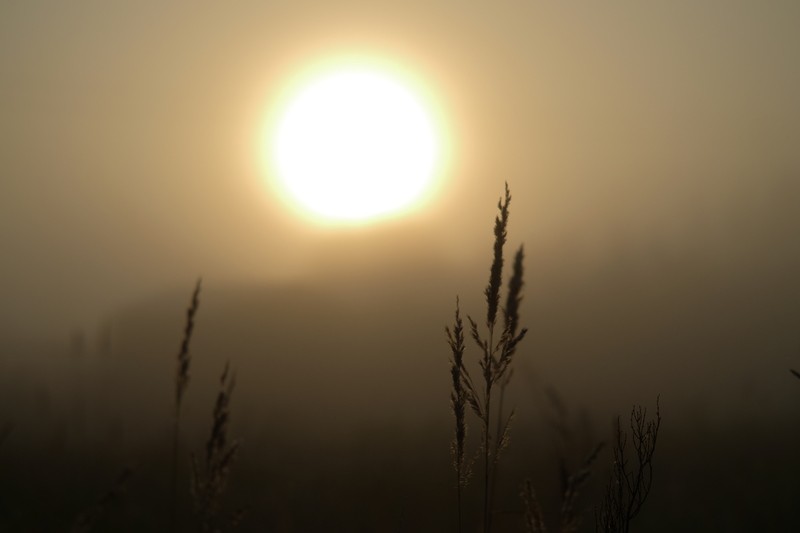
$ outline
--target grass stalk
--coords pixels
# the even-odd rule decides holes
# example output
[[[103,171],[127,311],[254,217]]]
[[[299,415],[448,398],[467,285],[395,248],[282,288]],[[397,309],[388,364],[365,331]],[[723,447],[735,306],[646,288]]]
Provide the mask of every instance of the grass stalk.
[[[498,206],[499,213],[495,220],[494,233],[493,258],[490,270],[489,282],[484,292],[487,304],[487,313],[486,326],[488,334],[488,342],[483,343],[483,359],[481,363],[484,380],[484,436],[483,440],[484,450],[484,532],[491,532],[492,512],[491,503],[492,499],[490,454],[491,450],[490,423],[492,391],[495,384],[498,372],[494,359],[494,334],[500,298],[500,290],[502,283],[502,273],[504,261],[503,251],[507,238],[507,227],[509,215],[509,207],[511,198],[510,191],[506,182],[504,198],[499,199]],[[473,332],[477,334],[477,328],[473,327]],[[474,335],[477,342],[479,336]]]
[[[199,296],[201,288],[201,279],[198,279],[194,288],[189,306],[186,312],[186,319],[183,336],[177,358],[177,363],[175,383],[175,397],[173,419],[172,462],[170,518],[171,531],[177,530],[177,486],[181,406],[183,397],[188,386],[190,375],[191,354],[189,348],[194,326],[195,316],[199,307]]]
[[[226,487],[231,468],[238,452],[238,441],[229,442],[230,403],[235,385],[235,377],[230,372],[230,366],[227,361],[219,380],[219,388],[212,414],[212,428],[206,446],[202,472],[198,465],[195,455],[191,455],[192,473],[192,495],[196,514],[202,532],[221,531],[220,501]],[[241,520],[241,511],[231,517],[229,527]]]
[[[478,323],[468,315],[471,336],[481,351],[479,362],[482,379],[477,384],[464,366],[460,370],[466,401],[480,421],[482,430],[481,449],[483,468],[483,531],[489,533],[492,527],[493,492],[496,479],[498,456],[507,444],[510,425],[514,412],[506,418],[501,406],[498,412],[496,435],[492,439],[493,396],[500,387],[500,403],[503,404],[505,388],[510,378],[511,363],[518,344],[524,337],[527,329],[518,330],[518,312],[521,295],[524,254],[521,247],[515,256],[514,271],[510,279],[506,305],[503,311],[503,326],[499,338],[496,338],[498,313],[501,309],[500,298],[503,276],[504,257],[503,252],[506,242],[511,196],[507,183],[504,196],[498,202],[498,214],[495,219],[494,232],[493,255],[488,283],[484,291],[487,309],[484,335],[480,330]]]
[[[501,357],[511,358],[516,346],[508,346],[509,342],[516,336],[519,325],[519,308],[522,298],[521,293],[523,285],[524,261],[524,250],[521,245],[515,255],[511,277],[509,281],[505,308],[503,310],[504,321],[503,346],[503,353]],[[492,474],[490,498],[489,504],[490,508],[494,507],[495,488],[499,474],[499,457],[508,440],[508,433],[513,416],[513,410],[509,417],[505,419],[505,393],[513,375],[513,368],[509,368],[500,382],[498,406],[497,413],[493,470]]]
[[[459,533],[462,531],[462,492],[468,477],[468,467],[465,463],[465,443],[467,428],[465,419],[467,398],[463,380],[463,357],[465,349],[464,343],[463,324],[460,314],[460,305],[457,297],[454,323],[451,331],[450,327],[445,328],[452,355],[450,362],[452,382],[451,405],[454,414],[455,424],[454,439],[451,446],[451,453],[457,481],[457,521]]]

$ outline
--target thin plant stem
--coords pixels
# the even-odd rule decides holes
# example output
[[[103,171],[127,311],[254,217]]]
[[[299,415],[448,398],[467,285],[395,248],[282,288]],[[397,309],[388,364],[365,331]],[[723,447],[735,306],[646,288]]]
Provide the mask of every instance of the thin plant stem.
[[[499,212],[495,219],[494,230],[493,257],[490,269],[489,281],[484,291],[487,307],[484,333],[481,332],[477,322],[468,316],[472,338],[481,351],[479,364],[483,379],[480,384],[478,378],[474,381],[465,367],[461,369],[462,382],[466,400],[482,425],[482,448],[478,456],[482,455],[483,469],[483,533],[491,533],[493,517],[493,495],[496,482],[498,457],[508,441],[508,431],[514,412],[506,419],[504,412],[504,391],[511,373],[511,364],[516,347],[526,334],[526,328],[517,333],[518,312],[522,282],[522,248],[517,252],[509,285],[508,298],[504,309],[500,305],[500,296],[503,277],[503,249],[506,242],[511,195],[507,183],[497,206]],[[497,438],[492,439],[493,395],[497,395],[496,387],[500,387],[500,402],[498,416]],[[501,334],[497,334],[497,315],[502,308],[504,321]]]
[[[494,463],[492,471],[491,489],[489,504],[493,509],[495,497],[495,487],[497,486],[497,482],[499,466],[499,458],[502,435],[504,428],[503,422],[504,404],[505,392],[508,381],[504,380],[501,384],[499,394],[497,420],[495,439]]]
[[[458,530],[462,531],[462,489],[466,480],[466,476],[464,460],[466,432],[465,408],[467,401],[467,391],[465,383],[465,371],[463,361],[464,347],[463,322],[461,318],[459,300],[457,296],[456,300],[455,321],[452,329],[444,327],[452,354],[451,365],[451,375],[453,389],[451,395],[451,406],[454,412],[455,424],[454,438],[451,448],[453,462],[457,476],[457,496]]]
[[[178,527],[177,507],[178,491],[177,487],[180,426],[180,417],[182,400],[189,383],[191,356],[189,348],[194,326],[195,316],[199,307],[199,297],[202,279],[198,279],[194,288],[189,306],[186,312],[186,319],[183,336],[177,358],[177,368],[175,382],[175,398],[173,420],[172,459],[172,469],[170,503],[170,519],[171,531],[176,531]]]

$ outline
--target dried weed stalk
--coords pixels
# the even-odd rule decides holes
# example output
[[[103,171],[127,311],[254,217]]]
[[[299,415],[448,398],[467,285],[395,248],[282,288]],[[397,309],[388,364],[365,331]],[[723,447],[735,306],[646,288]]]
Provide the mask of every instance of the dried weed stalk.
[[[485,332],[481,332],[477,322],[468,315],[471,337],[480,349],[480,378],[473,379],[463,362],[456,364],[456,349],[460,350],[459,361],[463,354],[463,332],[460,345],[455,330],[463,331],[457,307],[456,323],[452,332],[448,331],[448,340],[454,355],[451,364],[451,374],[454,380],[452,398],[453,411],[456,417],[456,432],[455,449],[459,449],[459,431],[463,432],[461,438],[461,465],[463,465],[463,436],[466,430],[463,414],[463,400],[467,402],[482,424],[482,436],[484,521],[484,533],[491,531],[493,490],[495,484],[499,456],[508,443],[510,425],[514,415],[513,411],[506,417],[503,411],[503,401],[505,390],[511,378],[511,364],[518,345],[527,333],[526,329],[519,330],[519,306],[523,281],[523,251],[521,247],[516,254],[503,315],[503,328],[498,330],[497,318],[500,307],[503,266],[511,197],[507,183],[505,193],[498,203],[499,214],[495,218],[493,256],[488,284],[484,291],[487,305]],[[500,405],[495,409],[492,400],[493,394],[498,387]],[[493,408],[497,417],[494,440],[491,435]],[[462,479],[459,472],[459,492]]]
[[[463,377],[464,370],[463,357],[465,348],[464,344],[463,323],[460,314],[460,307],[458,297],[456,303],[455,318],[452,330],[448,326],[445,329],[452,355],[450,362],[452,383],[451,404],[455,420],[454,440],[451,444],[451,451],[453,466],[456,472],[457,486],[457,511],[458,531],[462,531],[462,489],[466,485],[471,474],[471,465],[465,462],[465,443],[467,431],[467,426],[465,417],[466,413],[467,393],[464,386]]]
[[[201,288],[201,279],[198,279],[191,297],[191,301],[186,313],[186,320],[184,329],[184,333],[177,358],[176,384],[175,391],[175,413],[176,419],[178,418],[183,397],[188,386],[190,376],[189,372],[190,368],[191,358],[189,347],[194,327],[194,322],[195,316],[199,307],[199,295]]]
[[[636,405],[631,410],[630,420],[631,442],[635,453],[632,466],[628,448],[628,435],[622,429],[618,418],[616,424],[616,441],[614,445],[611,478],[608,484],[601,504],[596,513],[596,531],[606,533],[629,533],[631,521],[638,515],[649,494],[652,484],[653,465],[652,461],[655,450],[661,422],[659,399],[657,399],[655,417],[648,420],[646,409]]]
[[[231,468],[236,456],[238,448],[238,441],[229,442],[230,402],[235,383],[235,377],[230,375],[228,362],[226,364],[219,380],[219,388],[212,416],[212,427],[209,439],[206,444],[205,457],[202,468],[198,466],[196,457],[193,453],[191,457],[192,471],[192,495],[194,506],[200,525],[200,530],[204,532],[221,531],[219,506],[221,497],[226,487]],[[228,521],[238,523],[241,517],[235,515],[235,520]]]
[[[196,283],[186,315],[186,319],[183,336],[178,354],[175,381],[175,395],[173,425],[172,462],[171,499],[170,513],[171,529],[177,530],[177,485],[181,404],[190,379],[190,372],[191,354],[189,348],[195,322],[195,316],[199,308],[199,296],[201,288],[201,278]]]

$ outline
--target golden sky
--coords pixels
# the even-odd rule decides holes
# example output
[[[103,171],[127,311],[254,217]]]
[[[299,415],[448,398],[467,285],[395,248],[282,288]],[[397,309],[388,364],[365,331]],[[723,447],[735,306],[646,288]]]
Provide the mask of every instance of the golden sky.
[[[214,284],[326,279],[424,263],[483,272],[495,203],[507,179],[514,195],[511,229],[513,242],[524,242],[544,277],[572,269],[588,279],[621,261],[657,265],[689,261],[754,282],[765,276],[797,295],[797,242],[800,157],[800,6],[797,2],[678,1],[655,4],[639,2],[264,2],[202,3],[25,1],[0,4],[0,295],[0,319],[8,328],[79,327],[144,294],[190,285],[199,273]],[[267,118],[296,75],[315,63],[350,54],[372,57],[413,73],[447,127],[448,165],[434,196],[418,213],[356,230],[316,228],[280,203],[269,186],[258,146]]]
[[[275,530],[379,530],[444,531],[454,524],[454,477],[447,456],[452,420],[446,324],[452,323],[457,296],[462,315],[483,323],[497,203],[507,181],[512,193],[505,276],[514,250],[524,243],[525,270],[519,321],[529,332],[517,348],[509,394],[491,393],[514,418],[511,444],[497,480],[496,530],[522,516],[518,495],[523,478],[531,476],[545,511],[584,508],[572,493],[554,492],[572,465],[594,469],[588,486],[578,483],[587,510],[607,478],[610,448],[594,466],[586,454],[596,442],[613,443],[612,421],[636,404],[664,409],[664,437],[659,439],[653,497],[635,527],[680,531],[713,527],[789,531],[797,521],[798,382],[788,370],[800,371],[800,0],[392,0],[236,0],[232,1],[0,0],[0,479],[0,529],[30,530],[33,520],[60,530],[78,518],[159,531],[168,521],[167,435],[174,430],[172,516],[189,523],[189,477],[188,451],[203,449],[223,367],[236,376],[229,440],[243,443],[223,502],[248,507],[243,528]],[[443,148],[434,185],[415,208],[385,219],[357,224],[322,224],[287,204],[265,144],[310,73],[340,62],[383,66],[424,102]],[[191,342],[190,386],[174,407],[176,358],[192,287],[203,276]],[[472,376],[479,376],[479,348],[468,338],[464,360]],[[468,458],[478,449],[481,422],[469,414]],[[110,482],[124,464],[135,471],[128,493]],[[302,162],[304,134],[290,152]]]

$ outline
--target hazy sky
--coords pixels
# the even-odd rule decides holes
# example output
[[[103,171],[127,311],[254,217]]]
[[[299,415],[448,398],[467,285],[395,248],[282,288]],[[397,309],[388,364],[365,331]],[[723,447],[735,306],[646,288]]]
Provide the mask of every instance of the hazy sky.
[[[621,264],[655,282],[678,264],[747,285],[766,283],[789,304],[798,294],[800,206],[800,3],[790,1],[559,2],[276,2],[190,3],[3,1],[0,12],[0,317],[4,329],[69,328],[88,325],[119,306],[165,289],[188,288],[199,273],[216,286],[293,278],[321,281],[422,264],[484,271],[495,201],[507,179],[513,191],[512,240],[525,244],[546,285],[578,279],[590,285]],[[451,159],[435,196],[415,215],[359,230],[328,230],[314,227],[279,202],[267,183],[259,145],[268,116],[294,76],[310,65],[353,52],[389,61],[420,79],[447,125]]]

